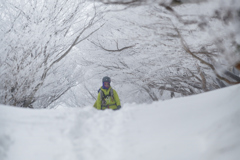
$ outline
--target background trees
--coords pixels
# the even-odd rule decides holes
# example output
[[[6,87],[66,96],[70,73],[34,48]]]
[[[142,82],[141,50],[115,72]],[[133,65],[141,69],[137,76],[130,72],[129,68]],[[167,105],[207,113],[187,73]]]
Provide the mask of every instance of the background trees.
[[[0,101],[1,103],[10,105],[28,107],[46,107],[62,95],[73,86],[80,81],[83,74],[80,67],[75,63],[72,55],[76,54],[74,47],[95,32],[99,27],[92,27],[98,22],[101,17],[98,13],[95,4],[84,1],[65,0],[57,1],[59,0],[47,1],[43,0],[39,1],[36,0],[24,1],[11,0],[13,1],[1,1],[0,8],[1,6],[1,40],[0,45],[1,51],[0,55],[1,63],[0,70],[1,68]]]
[[[144,1],[113,1],[104,1],[105,4],[120,4],[125,7],[130,5],[135,7],[131,7],[122,11],[109,13],[106,24],[99,30],[97,34],[89,38],[88,48],[97,60],[88,57],[87,69],[94,65],[94,71],[91,70],[90,78],[95,80],[88,80],[88,83],[93,84],[99,79],[98,84],[89,86],[89,90],[96,96],[96,91],[101,82],[101,77],[108,75],[113,77],[113,84],[119,91],[124,102],[150,102],[162,99],[168,99],[172,97],[176,97],[190,95],[208,91],[230,85],[239,83],[239,72],[234,67],[238,62],[240,57],[238,47],[238,31],[237,27],[240,23],[235,20],[239,18],[237,8],[232,6],[237,6],[235,1],[220,4],[219,1],[206,2],[197,4],[193,3],[172,4],[161,1],[156,2]],[[228,23],[225,22],[223,16],[230,11],[232,15]],[[221,18],[215,16],[221,12]],[[92,98],[90,95],[87,99]]]

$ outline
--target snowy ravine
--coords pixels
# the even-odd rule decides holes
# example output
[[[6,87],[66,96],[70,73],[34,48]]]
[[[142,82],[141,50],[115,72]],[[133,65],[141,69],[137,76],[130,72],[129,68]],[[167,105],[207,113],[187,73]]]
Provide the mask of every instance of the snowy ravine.
[[[240,85],[230,87],[193,96],[165,101],[156,102],[152,104],[125,104],[120,111],[98,111],[91,106],[82,108],[72,108],[60,107],[50,110],[46,109],[38,110],[26,109],[0,105],[0,159],[3,160],[240,160]]]

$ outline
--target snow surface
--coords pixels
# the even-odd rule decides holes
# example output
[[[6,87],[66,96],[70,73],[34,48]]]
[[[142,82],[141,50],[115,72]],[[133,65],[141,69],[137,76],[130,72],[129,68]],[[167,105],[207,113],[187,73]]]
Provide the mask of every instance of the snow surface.
[[[201,160],[240,160],[240,84],[230,87],[193,96],[188,97],[156,102],[151,104],[125,104],[120,111],[99,111],[90,106],[82,108],[60,107],[53,109],[47,109],[37,110],[18,108],[0,105],[0,159],[5,160],[96,160]]]

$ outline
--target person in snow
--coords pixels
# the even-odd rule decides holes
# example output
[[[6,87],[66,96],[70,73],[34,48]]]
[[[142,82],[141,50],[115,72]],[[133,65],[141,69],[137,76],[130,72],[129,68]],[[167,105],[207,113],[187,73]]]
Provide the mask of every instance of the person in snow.
[[[96,101],[94,105],[95,108],[99,110],[111,109],[115,110],[119,110],[121,107],[120,101],[117,93],[110,85],[111,81],[110,77],[106,77],[108,76],[104,77],[103,76],[102,82],[102,86],[99,90],[98,92],[98,96]]]

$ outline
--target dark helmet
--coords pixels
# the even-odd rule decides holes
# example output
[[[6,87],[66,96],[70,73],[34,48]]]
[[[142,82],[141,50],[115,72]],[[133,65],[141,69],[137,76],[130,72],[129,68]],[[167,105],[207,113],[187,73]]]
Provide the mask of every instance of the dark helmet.
[[[103,76],[102,82],[104,83],[105,82],[109,82],[110,83],[111,82],[111,78],[107,76],[105,76],[104,78]]]

